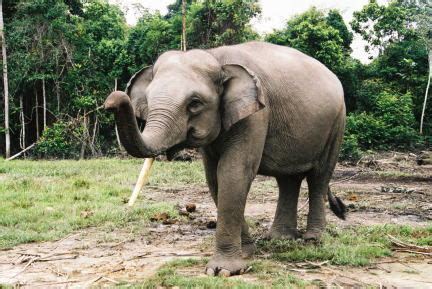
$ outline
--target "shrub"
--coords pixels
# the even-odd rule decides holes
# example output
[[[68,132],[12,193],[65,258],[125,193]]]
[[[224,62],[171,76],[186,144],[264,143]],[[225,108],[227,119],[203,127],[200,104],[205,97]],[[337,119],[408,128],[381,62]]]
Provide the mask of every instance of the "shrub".
[[[414,129],[415,123],[413,112],[413,108],[412,99],[410,94],[399,95],[386,91],[382,91],[376,98],[373,104],[373,108],[371,112],[366,112],[354,113],[348,116],[347,121],[347,135],[355,135],[359,145],[363,148],[385,149],[392,148],[408,148],[419,142],[420,138]]]
[[[35,153],[37,157],[52,158],[56,157],[65,158],[73,158],[79,156],[79,151],[81,146],[81,142],[79,136],[82,134],[80,126],[77,126],[70,122],[70,123],[63,121],[58,121],[51,126],[45,129],[42,136],[38,141],[35,149]]]
[[[344,135],[344,139],[342,145],[340,154],[340,158],[344,160],[355,161],[360,159],[362,155],[362,152],[360,148],[358,143],[357,136],[352,134]]]

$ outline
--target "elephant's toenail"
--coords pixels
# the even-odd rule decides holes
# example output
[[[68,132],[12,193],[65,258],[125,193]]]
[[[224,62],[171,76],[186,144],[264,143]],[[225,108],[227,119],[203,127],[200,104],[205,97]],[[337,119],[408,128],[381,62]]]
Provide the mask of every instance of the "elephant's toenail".
[[[225,269],[221,269],[219,273],[219,276],[225,277],[229,277],[231,274],[229,273],[231,272]]]

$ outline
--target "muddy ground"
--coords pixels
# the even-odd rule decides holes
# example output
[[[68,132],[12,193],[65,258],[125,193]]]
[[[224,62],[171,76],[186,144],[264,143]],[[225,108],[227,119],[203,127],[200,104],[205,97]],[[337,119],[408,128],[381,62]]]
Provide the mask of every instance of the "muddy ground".
[[[130,283],[137,283],[153,275],[161,265],[176,258],[211,256],[214,231],[209,225],[210,221],[216,220],[216,211],[206,187],[180,187],[165,189],[150,186],[145,189],[145,197],[148,202],[157,201],[176,202],[181,208],[190,203],[196,204],[197,210],[188,217],[182,218],[176,222],[153,222],[138,234],[130,232],[127,228],[119,228],[111,232],[102,231],[97,228],[91,228],[76,232],[58,241],[20,245],[10,250],[0,251],[0,284],[12,284],[35,288],[59,287],[112,286],[117,282],[126,280]],[[328,222],[338,227],[358,225],[391,224],[404,224],[424,227],[432,222],[432,166],[417,166],[413,157],[406,154],[390,154],[380,159],[374,158],[363,159],[358,165],[338,165],[333,179],[332,191],[348,205],[350,212],[346,221],[339,220],[327,210]],[[383,258],[367,267],[325,266],[311,270],[305,270],[292,264],[292,273],[305,280],[319,280],[324,284],[332,284],[363,287],[367,285],[393,287],[432,288],[432,257],[418,255],[395,253],[393,257]],[[257,177],[249,196],[246,211],[247,219],[255,224],[253,231],[257,236],[271,225],[277,201],[277,187],[273,180],[263,177]],[[301,198],[299,204],[300,226],[304,229],[306,213],[308,209],[306,184],[303,184]],[[203,268],[197,267],[187,274],[198,275],[203,274]],[[232,277],[250,281],[251,276],[247,274],[242,276]]]

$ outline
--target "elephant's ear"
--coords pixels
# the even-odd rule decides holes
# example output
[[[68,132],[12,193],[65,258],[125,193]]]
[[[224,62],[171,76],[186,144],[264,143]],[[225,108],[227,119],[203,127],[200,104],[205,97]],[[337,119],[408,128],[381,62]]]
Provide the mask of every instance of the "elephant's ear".
[[[265,107],[264,100],[262,94],[260,82],[254,73],[245,67],[237,64],[227,64],[223,66],[224,76],[224,89],[222,97],[222,122],[225,130],[229,130],[232,125]]]
[[[142,69],[132,76],[127,85],[126,90],[126,94],[131,98],[131,102],[134,109],[135,115],[138,118],[142,120],[146,120],[148,111],[147,107],[146,90],[148,86],[152,80],[153,76],[153,66],[147,66]]]

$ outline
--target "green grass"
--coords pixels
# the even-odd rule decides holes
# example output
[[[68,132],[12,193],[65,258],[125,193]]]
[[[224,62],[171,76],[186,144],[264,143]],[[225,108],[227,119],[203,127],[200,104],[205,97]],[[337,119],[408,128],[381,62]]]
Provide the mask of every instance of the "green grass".
[[[378,226],[364,226],[339,229],[329,227],[326,231],[320,244],[308,244],[301,241],[288,241],[274,240],[268,241],[262,240],[258,242],[258,247],[262,253],[270,253],[270,258],[282,262],[321,261],[329,260],[332,265],[343,265],[362,266],[370,264],[375,258],[389,256],[391,255],[391,243],[388,234],[406,242],[419,245],[432,245],[432,225],[424,228],[419,227],[415,228],[408,226],[386,225],[380,225]]]
[[[168,202],[156,203],[145,200],[141,196],[133,209],[126,209],[125,203],[128,199],[142,165],[142,160],[101,159],[97,160],[73,161],[0,161],[0,249],[9,248],[21,243],[58,239],[76,230],[92,226],[100,226],[109,230],[127,225],[137,229],[157,212],[167,212],[173,217],[177,217],[177,212],[174,208],[175,204]],[[149,184],[161,187],[184,187],[193,184],[205,185],[205,180],[201,162],[155,162]]]
[[[253,282],[242,280],[241,277],[234,277],[228,278],[218,277],[202,276],[196,277],[198,271],[202,271],[207,261],[206,259],[179,259],[168,263],[161,267],[155,275],[142,283],[132,286],[132,288],[169,288],[173,287],[188,288],[234,288],[238,289],[247,288],[303,288],[310,284],[288,273],[282,268],[276,264],[269,261],[254,261],[251,265],[252,269],[249,273],[252,277],[256,277],[257,280]],[[194,267],[189,273],[179,271]],[[130,288],[130,284],[126,287]]]
[[[9,248],[21,243],[60,239],[76,230],[93,226],[101,230],[112,231],[120,228],[131,233],[140,232],[154,215],[159,212],[165,212],[175,219],[179,217],[174,203],[149,201],[150,195],[142,194],[133,209],[127,209],[126,204],[143,162],[135,159],[100,159],[85,161],[17,161],[7,162],[0,159],[0,249]],[[252,269],[250,273],[254,280],[245,280],[237,277],[227,278],[196,276],[197,269],[202,271],[206,260],[181,259],[167,264],[160,269],[155,276],[140,284],[133,285],[137,288],[155,288],[159,286],[189,288],[274,288],[307,287],[312,284],[298,279],[286,270],[284,263],[311,261],[328,261],[334,265],[344,265],[361,266],[369,264],[376,258],[392,255],[389,234],[405,242],[421,245],[432,246],[432,224],[424,228],[390,225],[353,227],[342,229],[329,226],[320,244],[308,244],[298,241],[258,241],[258,249],[264,255],[269,256],[267,260],[258,259],[252,263]],[[156,187],[147,190],[168,189],[186,189],[192,186],[205,186],[205,180],[201,162],[155,162],[149,184]],[[258,195],[276,187],[273,180],[265,180],[254,184],[254,193]],[[254,220],[248,218],[252,231],[257,230]],[[194,271],[189,276],[183,271],[186,267]]]

